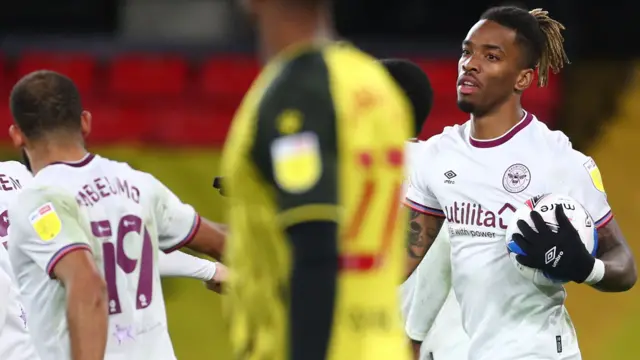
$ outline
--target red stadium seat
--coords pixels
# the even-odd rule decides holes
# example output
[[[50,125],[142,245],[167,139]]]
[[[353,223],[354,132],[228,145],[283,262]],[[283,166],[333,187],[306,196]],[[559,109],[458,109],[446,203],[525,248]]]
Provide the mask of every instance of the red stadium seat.
[[[154,96],[175,96],[180,95],[185,92],[187,85],[188,66],[185,60],[176,56],[169,56],[160,54],[152,55],[143,55],[130,54],[116,57],[112,62],[109,74],[109,89],[112,94],[119,96],[137,96],[141,95]]]
[[[17,76],[21,77],[31,72],[38,70],[52,70],[64,74],[72,79],[82,94],[92,91],[94,84],[94,80],[96,63],[94,58],[90,55],[79,53],[59,53],[37,52],[23,53],[17,65]]]
[[[212,58],[205,63],[202,69],[201,78],[201,89],[204,94],[211,97],[222,96],[242,97],[249,88],[261,69],[258,62],[254,57],[237,55],[238,56],[224,56]]]
[[[230,120],[233,114],[225,112],[213,105],[205,101],[193,101],[186,99],[185,100],[167,103],[161,106],[155,106],[150,110],[153,120],[164,125],[154,127],[152,131],[154,141],[163,144],[170,144],[180,146],[210,146],[223,143],[227,133],[230,124]]]

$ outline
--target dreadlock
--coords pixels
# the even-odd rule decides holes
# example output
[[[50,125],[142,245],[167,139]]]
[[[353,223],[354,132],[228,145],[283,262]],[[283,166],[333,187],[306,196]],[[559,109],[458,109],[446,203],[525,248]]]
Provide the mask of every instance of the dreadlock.
[[[561,33],[565,28],[561,23],[549,17],[548,12],[540,8],[536,8],[528,12],[535,17],[546,39],[545,46],[542,51],[538,65],[538,86],[542,87],[546,85],[548,81],[548,75],[549,69],[555,74],[559,73],[565,63],[569,64],[570,62],[565,52],[563,44],[565,39]]]
[[[548,12],[539,8],[529,11],[513,6],[502,6],[488,9],[480,18],[490,20],[516,31],[516,41],[523,45],[526,56],[526,67],[538,70],[538,87],[544,87],[548,84],[549,69],[555,74],[560,72],[564,65],[570,63],[563,46],[564,38],[560,32],[566,29],[561,23],[549,17]]]

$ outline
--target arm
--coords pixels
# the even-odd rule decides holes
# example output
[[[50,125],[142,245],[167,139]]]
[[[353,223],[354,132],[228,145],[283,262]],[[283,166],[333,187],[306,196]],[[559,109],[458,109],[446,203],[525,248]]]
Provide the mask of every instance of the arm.
[[[158,262],[159,272],[161,277],[180,277],[191,278],[206,281],[210,280],[213,278],[216,271],[216,263],[190,255],[180,251],[175,251],[169,254],[165,254],[162,250],[158,255]]]
[[[175,251],[168,254],[160,251],[158,255],[158,263],[160,276],[167,277],[181,277],[192,278],[204,281],[208,289],[217,292],[221,292],[221,282],[224,282],[228,276],[226,267],[220,263],[217,263],[190,255],[180,251]]]
[[[72,251],[63,257],[54,265],[53,274],[64,286],[66,290],[67,317],[72,356],[72,360],[100,360],[104,359],[107,339],[108,319],[106,284],[96,267],[89,251]]]
[[[184,203],[169,189],[153,176],[147,174],[150,182],[155,188],[155,210],[158,227],[159,247],[167,254],[186,246],[195,251],[209,256],[219,261],[224,251],[226,236],[226,228],[220,225],[200,217],[192,206]]]
[[[79,208],[74,198],[48,189],[32,189],[28,188],[23,190],[9,212],[12,229],[10,233],[11,251],[21,251],[38,267],[52,279],[60,282],[66,291],[67,318],[72,360],[103,360],[107,339],[108,317],[106,285],[94,262],[89,241],[91,235],[87,233],[85,228],[77,221],[80,217]]]
[[[585,282],[601,291],[614,292],[626,291],[633,287],[637,278],[637,271],[634,258],[618,224],[614,218],[608,202],[601,174],[594,160],[574,150],[569,155],[570,162],[566,168],[570,170],[569,194],[582,204],[594,219],[598,237],[598,246],[595,263],[591,273]]]
[[[206,219],[201,219],[200,225],[193,238],[186,246],[191,249],[198,252],[209,256],[220,261],[224,252],[226,240],[226,226],[212,222]]]
[[[412,207],[410,211],[410,220],[407,238],[407,266],[405,276],[409,277],[419,265],[429,249],[432,245],[440,232],[445,218],[420,212]]]
[[[445,219],[445,215],[435,195],[429,187],[429,172],[423,167],[416,164],[424,164],[434,157],[434,148],[440,136],[435,136],[425,142],[412,143],[411,147],[406,149],[411,158],[409,165],[408,188],[404,204],[410,209],[409,224],[407,238],[407,259],[405,275],[407,277],[413,273],[420,263],[440,232]]]
[[[413,298],[407,319],[405,329],[414,346],[414,355],[417,348],[419,352],[421,344],[426,337],[435,320],[446,300],[451,290],[451,274],[450,247],[446,231],[441,231],[434,242],[430,250],[418,267],[416,271],[416,278],[414,294]]]
[[[604,263],[604,276],[600,281],[592,286],[600,291],[611,292],[617,292],[629,290],[635,285],[637,278],[637,269],[633,255],[624,237],[620,228],[615,219],[611,219],[608,223],[598,229],[598,249],[596,257]]]

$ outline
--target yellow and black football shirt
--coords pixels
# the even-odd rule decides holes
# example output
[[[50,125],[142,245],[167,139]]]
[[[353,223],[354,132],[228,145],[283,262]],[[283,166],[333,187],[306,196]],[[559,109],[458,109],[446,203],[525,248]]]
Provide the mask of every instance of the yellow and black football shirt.
[[[253,360],[321,359],[342,360],[409,359],[408,346],[402,330],[397,292],[404,268],[403,246],[406,220],[399,204],[402,195],[404,142],[410,135],[413,121],[408,100],[384,68],[369,56],[347,44],[330,44],[287,51],[267,65],[246,96],[233,122],[223,155],[223,170],[230,203],[230,237],[225,258],[233,272],[225,300],[235,358]]]

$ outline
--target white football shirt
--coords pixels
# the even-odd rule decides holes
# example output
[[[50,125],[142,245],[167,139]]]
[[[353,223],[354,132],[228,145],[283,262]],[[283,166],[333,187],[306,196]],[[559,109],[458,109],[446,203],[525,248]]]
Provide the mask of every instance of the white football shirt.
[[[405,329],[407,334],[411,339],[422,341],[421,360],[427,360],[434,358],[448,360],[466,359],[468,355],[469,339],[462,326],[460,307],[455,297],[451,284],[451,274],[450,251],[448,232],[445,225],[427,254],[414,272],[401,287],[401,297],[402,311],[406,321]],[[421,149],[419,142],[410,142],[406,144],[405,153],[407,161],[407,167],[409,171],[415,166],[429,166],[428,163],[413,162],[417,159],[416,153]]]
[[[11,227],[9,253],[12,266],[30,317],[32,337],[43,360],[70,359],[70,347],[66,317],[65,290],[61,283],[55,280],[53,271],[58,261],[71,251],[90,251],[107,284],[109,315],[109,323],[106,360],[148,359],[171,360],[175,358],[168,331],[157,261],[158,246],[166,252],[177,249],[190,241],[198,228],[201,220],[192,207],[183,203],[167,188],[151,175],[133,169],[127,164],[88,154],[83,160],[73,163],[54,163],[39,171],[31,183],[24,188],[9,212]]]
[[[15,360],[39,360],[27,327],[27,315],[20,299],[17,285],[16,285],[6,249],[8,236],[10,229],[7,209],[15,200],[20,189],[28,183],[32,177],[23,164],[15,161],[0,162],[0,241],[2,245],[0,249],[0,359]]]
[[[557,359],[580,356],[574,329],[564,306],[565,292],[564,287],[539,287],[524,279],[514,268],[507,254],[504,236],[507,225],[516,208],[529,198],[546,193],[566,194],[576,199],[590,212],[598,228],[606,225],[612,217],[598,169],[592,159],[573,149],[569,140],[562,132],[550,130],[530,113],[525,113],[521,121],[500,138],[484,141],[474,139],[470,137],[471,123],[446,128],[442,133],[421,144],[419,161],[430,165],[415,167],[411,174],[406,204],[418,211],[447,218],[451,244],[452,283],[462,310],[463,325],[471,339],[469,360]]]

